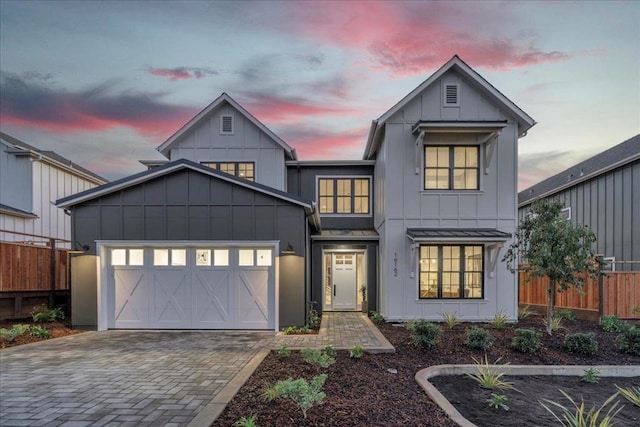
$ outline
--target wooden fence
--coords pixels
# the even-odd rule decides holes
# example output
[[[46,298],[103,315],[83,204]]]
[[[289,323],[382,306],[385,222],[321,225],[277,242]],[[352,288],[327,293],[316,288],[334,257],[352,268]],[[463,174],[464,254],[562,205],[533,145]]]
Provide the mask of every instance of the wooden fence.
[[[586,280],[581,293],[572,287],[563,292],[556,292],[555,301],[557,307],[573,309],[581,317],[595,320],[604,315],[615,315],[624,319],[640,318],[640,271],[622,271],[618,272],[607,272],[607,276],[603,277],[599,280]],[[538,278],[533,278],[526,283],[526,273],[519,272],[519,305],[546,306],[547,302],[549,281],[548,277]]]
[[[43,305],[51,307],[56,306],[68,306],[68,266],[69,258],[66,250],[53,248],[49,246],[31,245],[22,243],[0,242],[0,318],[17,318],[27,316],[36,307]]]

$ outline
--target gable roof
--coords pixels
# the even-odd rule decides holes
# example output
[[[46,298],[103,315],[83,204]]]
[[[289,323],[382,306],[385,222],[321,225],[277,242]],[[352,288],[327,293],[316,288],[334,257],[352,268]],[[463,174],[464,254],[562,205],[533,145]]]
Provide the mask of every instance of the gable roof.
[[[293,194],[278,190],[265,185],[245,180],[185,159],[180,159],[173,162],[144,171],[64,198],[57,200],[55,205],[60,208],[68,208],[90,200],[122,190],[180,170],[192,170],[264,194],[286,201],[304,208],[309,220],[316,229],[320,231],[320,221],[315,203]]]
[[[518,193],[518,206],[521,207],[531,203],[536,199],[550,196],[565,189],[576,185],[580,183],[598,176],[611,170],[640,159],[640,134],[631,138],[594,156],[579,163],[528,188]]]
[[[40,160],[44,160],[71,173],[82,176],[98,185],[105,183],[107,180],[58,154],[52,151],[45,150],[41,150],[20,140],[0,131],[0,139],[4,141],[7,145],[11,146],[15,149],[9,152],[15,155],[27,155],[32,156]]]
[[[229,104],[237,110],[250,121],[283,148],[290,160],[297,160],[297,155],[294,148],[291,147],[256,118],[246,110],[238,103],[226,93],[222,93],[221,95],[201,111],[175,133],[171,136],[156,149],[167,158],[169,151],[180,138],[193,127],[205,119],[216,109],[225,102]]]
[[[452,58],[422,83],[377,119],[372,121],[363,158],[366,159],[372,159],[379,146],[386,121],[410,102],[427,88],[433,84],[451,69],[454,69],[468,79],[473,83],[496,103],[504,108],[514,116],[518,123],[518,134],[523,137],[529,129],[536,124],[535,120],[527,114],[498,90],[467,64],[456,54]]]

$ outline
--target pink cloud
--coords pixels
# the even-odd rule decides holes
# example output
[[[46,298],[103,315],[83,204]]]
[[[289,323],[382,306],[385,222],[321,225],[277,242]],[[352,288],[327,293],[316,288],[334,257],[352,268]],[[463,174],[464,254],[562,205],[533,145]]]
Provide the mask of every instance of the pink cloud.
[[[293,128],[288,126],[288,129],[280,132],[281,136],[291,145],[295,147],[300,159],[307,160],[334,158],[332,159],[360,159],[366,142],[368,128],[365,127],[347,130],[340,132],[327,132],[326,130],[301,127]]]
[[[156,76],[165,77],[172,81],[185,80],[194,78],[199,79],[207,75],[218,75],[217,71],[208,68],[188,67],[165,68],[155,68],[149,67],[147,70],[149,74]]]
[[[280,96],[254,92],[246,94],[243,103],[249,111],[262,121],[276,123],[290,122],[290,120],[305,116],[332,115],[340,115],[352,112],[352,109],[338,106],[329,106],[322,104],[315,105],[303,100],[299,98]]]
[[[291,14],[302,18],[289,21],[296,31],[305,36],[349,48],[367,52],[374,68],[388,69],[394,75],[416,75],[439,66],[456,53],[473,66],[496,70],[504,70],[548,62],[554,62],[569,59],[574,54],[560,51],[544,51],[536,47],[533,35],[509,34],[508,23],[515,19],[508,6],[497,8],[476,3],[471,9],[467,3],[433,2],[365,2],[351,1],[326,3],[299,3],[290,10]],[[492,25],[502,30],[503,35],[499,37],[484,35],[482,30]]]

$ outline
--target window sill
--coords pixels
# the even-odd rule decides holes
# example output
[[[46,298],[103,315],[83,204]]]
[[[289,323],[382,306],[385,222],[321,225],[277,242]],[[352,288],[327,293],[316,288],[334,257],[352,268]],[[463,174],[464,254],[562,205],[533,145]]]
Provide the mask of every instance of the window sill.
[[[419,191],[421,195],[443,195],[460,194],[464,195],[475,194],[479,194],[481,195],[485,193],[484,190],[424,190],[424,189]]]

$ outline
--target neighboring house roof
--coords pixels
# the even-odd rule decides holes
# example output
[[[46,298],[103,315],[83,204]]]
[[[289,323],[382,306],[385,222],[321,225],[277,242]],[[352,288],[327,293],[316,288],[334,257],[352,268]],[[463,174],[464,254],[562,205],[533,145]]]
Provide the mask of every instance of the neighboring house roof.
[[[175,143],[187,132],[193,127],[205,119],[217,108],[226,101],[247,118],[251,122],[283,148],[288,157],[292,160],[297,160],[297,155],[294,148],[291,147],[256,118],[246,110],[238,103],[226,93],[222,93],[219,97],[201,111],[157,148],[159,152],[167,157],[170,150]]]
[[[567,188],[568,188],[634,161],[640,159],[640,134],[639,134],[605,151],[579,163],[518,193],[518,206],[521,207],[531,203],[536,199],[550,196]]]
[[[30,218],[34,219],[39,217],[36,214],[19,209],[7,205],[1,204],[0,205],[0,213],[25,218]]]
[[[530,128],[536,124],[535,120],[527,114],[492,85],[455,54],[450,60],[422,83],[376,120],[373,120],[369,133],[363,159],[372,159],[378,148],[382,138],[382,132],[385,124],[388,119],[404,107],[427,88],[433,84],[449,70],[454,69],[472,82],[488,97],[511,113],[518,122],[518,132],[522,137]]]
[[[39,160],[47,161],[66,171],[83,177],[99,185],[106,183],[108,181],[100,176],[61,156],[53,151],[41,150],[3,132],[0,132],[0,138],[9,145],[13,146],[16,150],[8,152],[15,155],[29,155]]]
[[[136,185],[179,170],[188,169],[201,173],[265,194],[287,201],[305,208],[307,215],[315,228],[320,230],[320,222],[315,203],[292,194],[281,191],[265,185],[245,180],[185,159],[180,159],[173,162],[117,180],[101,186],[57,200],[55,205],[60,208],[67,208]]]
[[[426,242],[430,241],[434,242],[453,241],[505,241],[511,238],[511,234],[494,229],[479,228],[477,229],[470,229],[418,228],[407,228],[407,235],[411,240],[421,242]]]

